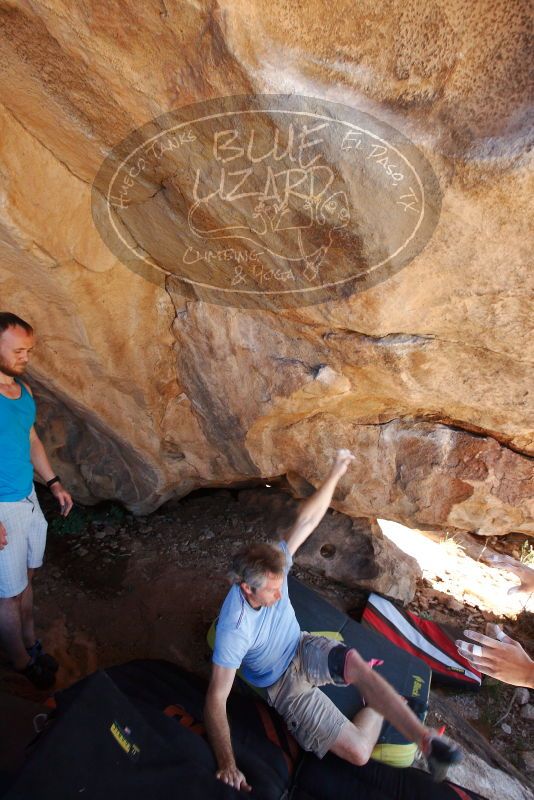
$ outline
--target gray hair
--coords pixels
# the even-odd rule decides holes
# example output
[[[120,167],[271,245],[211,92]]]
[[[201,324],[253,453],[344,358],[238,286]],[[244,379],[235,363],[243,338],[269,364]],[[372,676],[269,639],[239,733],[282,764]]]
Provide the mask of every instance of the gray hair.
[[[260,589],[265,582],[267,574],[283,575],[285,567],[285,556],[281,549],[274,543],[252,543],[242,548],[234,555],[228,575],[229,581],[234,584],[246,583],[253,589]]]

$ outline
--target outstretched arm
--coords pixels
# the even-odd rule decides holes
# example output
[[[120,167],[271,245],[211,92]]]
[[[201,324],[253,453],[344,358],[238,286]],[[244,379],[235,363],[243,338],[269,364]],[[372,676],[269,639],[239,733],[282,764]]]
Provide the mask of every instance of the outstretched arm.
[[[219,768],[216,774],[217,778],[238,790],[251,791],[244,775],[237,767],[231,742],[230,730],[226,710],[227,699],[232,687],[235,676],[236,670],[213,664],[211,680],[208,689],[204,710],[204,720],[209,739],[215,753],[216,760]]]
[[[355,456],[347,449],[342,449],[337,451],[335,459],[327,478],[316,492],[301,504],[296,521],[286,535],[285,538],[289,552],[293,555],[315,529],[323,517],[328,508],[338,481],[346,472],[351,462],[355,460]]]

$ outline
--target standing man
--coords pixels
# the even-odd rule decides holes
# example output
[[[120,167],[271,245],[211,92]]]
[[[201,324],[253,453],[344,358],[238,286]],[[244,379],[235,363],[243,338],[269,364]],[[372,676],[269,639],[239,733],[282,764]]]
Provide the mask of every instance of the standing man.
[[[327,509],[338,481],[346,472],[354,457],[348,450],[339,450],[329,474],[320,488],[301,505],[297,520],[279,545],[258,543],[243,548],[235,557],[230,575],[233,584],[223,604],[217,624],[212,673],[205,704],[205,723],[218,765],[217,777],[230,786],[247,792],[251,789],[235,761],[225,705],[239,667],[248,683],[265,690],[269,702],[284,718],[291,732],[304,750],[313,751],[320,759],[329,751],[356,765],[365,765],[378,739],[384,717],[408,739],[418,743],[426,756],[432,758],[435,774],[444,774],[447,764],[460,759],[457,747],[422,724],[402,698],[355,650],[330,639],[301,632],[288,596],[287,577],[295,553],[319,524]],[[350,722],[318,687],[329,683],[357,686],[367,705]]]
[[[44,652],[40,641],[36,639],[34,627],[32,581],[34,570],[42,565],[46,539],[47,523],[40,509],[33,484],[34,468],[58,500],[62,516],[67,516],[73,505],[71,497],[50,465],[43,445],[34,428],[36,408],[30,388],[21,378],[27,365],[34,342],[33,329],[27,322],[8,312],[0,312],[0,640],[16,671],[24,675],[38,688],[45,689],[53,685],[58,664],[54,658]]]

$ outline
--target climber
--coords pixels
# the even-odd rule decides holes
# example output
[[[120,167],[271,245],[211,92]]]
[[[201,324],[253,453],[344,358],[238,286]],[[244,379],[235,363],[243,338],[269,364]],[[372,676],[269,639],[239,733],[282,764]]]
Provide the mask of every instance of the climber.
[[[243,548],[235,557],[230,575],[232,586],[222,606],[217,626],[211,679],[205,705],[205,723],[218,765],[217,777],[230,786],[246,791],[251,789],[235,761],[226,712],[226,702],[239,667],[246,681],[263,690],[269,703],[283,716],[290,730],[303,749],[312,751],[321,759],[328,751],[361,766],[367,762],[380,733],[384,717],[411,741],[419,743],[425,755],[433,755],[441,762],[451,763],[460,759],[457,747],[422,724],[400,695],[362,659],[356,650],[348,648],[334,640],[301,632],[288,596],[287,576],[295,553],[319,524],[329,505],[336,485],[356,457],[347,450],[339,450],[327,478],[319,489],[301,505],[296,521],[280,544],[255,543]],[[317,687],[329,683],[357,686],[367,703],[351,723]]]

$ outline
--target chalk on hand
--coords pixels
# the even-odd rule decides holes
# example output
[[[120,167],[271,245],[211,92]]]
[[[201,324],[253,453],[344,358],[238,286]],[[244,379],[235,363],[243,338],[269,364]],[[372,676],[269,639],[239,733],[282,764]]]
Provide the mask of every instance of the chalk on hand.
[[[469,660],[473,657],[480,657],[482,654],[482,648],[480,645],[468,643],[462,640],[457,640],[456,645],[461,655]]]

